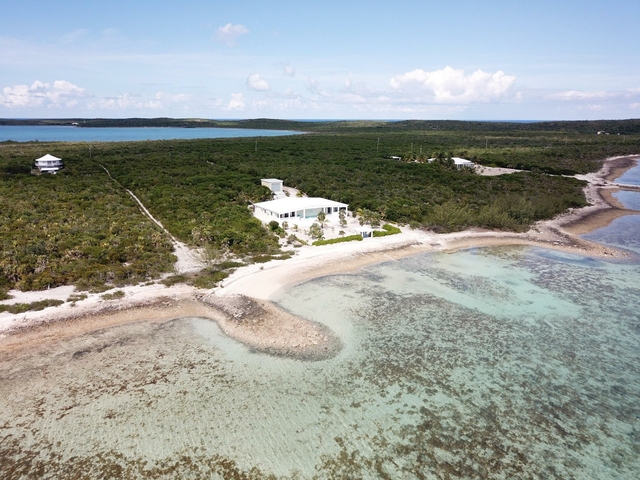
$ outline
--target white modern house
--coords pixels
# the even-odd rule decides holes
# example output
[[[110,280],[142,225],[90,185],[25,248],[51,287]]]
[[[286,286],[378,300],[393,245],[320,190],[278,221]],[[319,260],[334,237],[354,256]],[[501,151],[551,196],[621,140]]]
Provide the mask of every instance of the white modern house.
[[[256,212],[260,212],[266,216],[276,219],[287,219],[292,218],[302,220],[316,218],[320,212],[324,212],[327,216],[332,215],[338,215],[341,209],[347,212],[348,208],[348,204],[317,197],[286,197],[273,200],[254,204]]]
[[[472,162],[472,161],[458,157],[451,157],[457,169],[460,169],[464,167],[472,167],[476,165]],[[429,163],[431,163],[436,160],[435,158],[431,158],[426,161]]]
[[[285,196],[283,185],[283,181],[278,179],[270,178],[266,179],[261,179],[261,185],[266,187],[270,189],[273,193],[275,198],[281,198]]]
[[[62,159],[56,157],[49,154],[47,154],[35,160],[35,167],[42,173],[50,173],[54,174],[58,171],[65,167],[64,166]]]

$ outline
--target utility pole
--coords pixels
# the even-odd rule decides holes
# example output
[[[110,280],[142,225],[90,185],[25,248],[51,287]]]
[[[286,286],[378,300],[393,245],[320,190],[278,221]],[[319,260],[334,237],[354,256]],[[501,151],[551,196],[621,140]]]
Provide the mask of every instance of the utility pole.
[[[377,145],[376,152],[380,151],[379,150],[379,146],[380,140],[379,136],[377,140]]]
[[[256,138],[255,143],[255,150],[257,153],[258,147],[258,141]]]
[[[485,149],[489,148],[488,147],[488,138],[486,138]]]
[[[90,160],[92,156],[92,145],[89,146],[90,156]]]

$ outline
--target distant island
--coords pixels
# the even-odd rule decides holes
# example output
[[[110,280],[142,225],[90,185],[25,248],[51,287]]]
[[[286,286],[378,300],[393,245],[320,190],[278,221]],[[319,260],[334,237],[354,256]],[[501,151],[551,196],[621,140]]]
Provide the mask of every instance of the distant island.
[[[376,131],[381,132],[396,132],[416,130],[465,131],[472,132],[550,132],[628,134],[640,133],[640,119],[579,121],[541,121],[537,122],[426,120],[405,120],[397,121],[363,120],[309,121],[270,119],[266,118],[235,120],[224,120],[189,118],[179,119],[160,117],[162,118],[133,118],[115,119],[93,118],[41,119],[0,119],[0,126],[73,126],[81,128],[127,127],[217,128],[231,128],[335,132]]]

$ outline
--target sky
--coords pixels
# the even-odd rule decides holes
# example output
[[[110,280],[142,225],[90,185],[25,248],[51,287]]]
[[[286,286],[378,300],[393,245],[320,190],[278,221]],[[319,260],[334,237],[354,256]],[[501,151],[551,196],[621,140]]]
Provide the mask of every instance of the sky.
[[[304,119],[382,119],[549,120],[622,119],[640,117],[640,0],[610,0],[603,2],[529,0],[375,1],[247,1],[187,0],[85,1],[0,0],[3,21],[0,30],[0,118],[92,118],[161,117],[226,119],[257,118]]]

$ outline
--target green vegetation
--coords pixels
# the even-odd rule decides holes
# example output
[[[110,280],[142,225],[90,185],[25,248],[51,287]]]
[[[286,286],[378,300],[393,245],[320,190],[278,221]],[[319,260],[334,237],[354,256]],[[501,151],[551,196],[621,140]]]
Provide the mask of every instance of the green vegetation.
[[[101,295],[101,298],[105,300],[114,300],[124,298],[125,294],[125,292],[121,290],[114,291],[116,292]]]
[[[168,287],[181,283],[195,286],[199,288],[208,289],[214,288],[221,281],[229,276],[235,268],[244,265],[243,263],[230,261],[224,261],[205,268],[200,272],[189,274],[178,274],[169,276],[159,282]],[[272,260],[269,256],[265,261]]]
[[[327,245],[353,241],[362,241],[362,236],[358,234],[353,235],[325,240],[317,240],[312,243],[312,245],[317,246]]]
[[[170,270],[175,260],[170,242],[159,228],[145,217],[131,198],[111,181],[99,166],[84,159],[84,146],[66,147],[64,151],[67,168],[56,175],[31,175],[27,169],[35,158],[47,147],[32,145],[0,146],[0,273],[0,288],[17,288],[21,290],[39,290],[60,285],[75,284],[83,290],[106,284],[119,285],[138,282]]]
[[[182,274],[177,274],[166,277],[159,282],[163,284],[167,287],[170,287],[177,284],[184,283],[188,283],[189,279],[186,275]]]
[[[128,194],[102,170],[102,164],[121,185],[133,191],[175,237],[191,245],[203,248],[211,259],[198,283],[210,285],[235,266],[220,264],[220,260],[247,263],[289,258],[279,249],[279,238],[290,238],[293,246],[302,244],[286,232],[287,224],[265,227],[251,215],[250,203],[270,199],[270,191],[260,185],[259,179],[275,177],[309,195],[347,203],[372,225],[391,222],[447,232],[475,226],[520,231],[526,230],[534,221],[552,217],[570,207],[585,206],[582,181],[549,174],[571,174],[598,170],[604,157],[640,151],[640,121],[602,122],[552,122],[529,124],[478,122],[330,122],[306,123],[265,120],[217,122],[212,121],[159,119],[168,122],[186,122],[184,126],[243,126],[249,128],[304,128],[314,134],[260,138],[257,151],[254,138],[216,139],[92,144],[92,157],[86,144],[1,143],[0,148],[0,293],[15,287],[24,291],[75,283],[80,289],[96,291],[152,280],[172,270],[175,259],[168,236],[143,215]],[[388,157],[413,155],[435,156],[444,152],[488,165],[512,167],[528,170],[510,175],[483,178],[472,171],[451,169],[445,164],[403,163]],[[29,175],[32,160],[48,152],[64,159],[67,168],[56,175]],[[149,124],[147,120],[132,119],[131,125]],[[102,126],[99,121],[87,121],[87,126]],[[613,135],[596,135],[597,130],[606,130]]]
[[[217,270],[214,269],[210,270],[205,270],[195,275],[189,283],[194,286],[199,288],[206,289],[210,289],[216,287],[218,283],[229,276],[230,272],[222,270]]]
[[[85,294],[72,294],[67,298],[67,302],[70,302],[75,304],[75,302],[83,300],[87,298],[89,296]]]
[[[8,312],[13,314],[17,314],[24,313],[30,311],[37,311],[42,310],[48,307],[61,305],[65,301],[51,299],[42,300],[30,303],[20,303],[9,305],[0,305],[0,312]]]
[[[383,231],[373,231],[373,236],[376,237],[380,237],[397,234],[401,233],[401,229],[392,225],[388,224],[386,224],[382,226]]]

